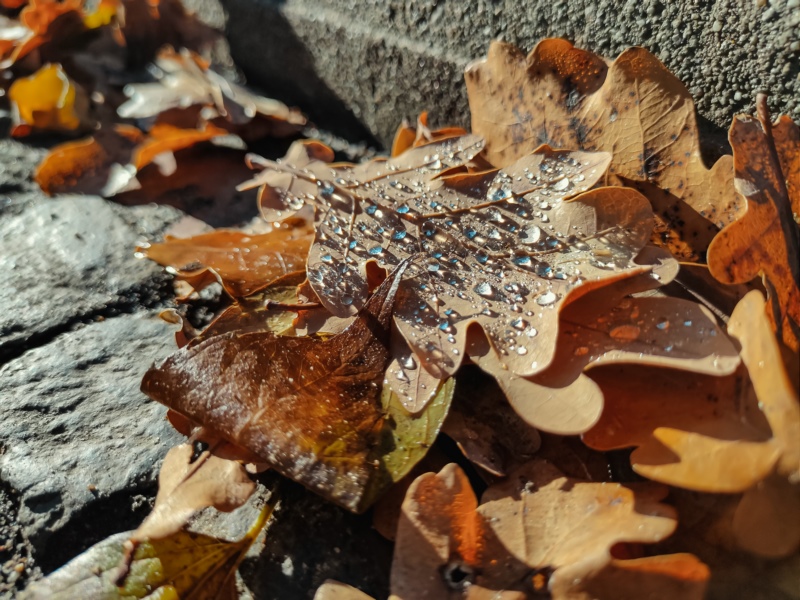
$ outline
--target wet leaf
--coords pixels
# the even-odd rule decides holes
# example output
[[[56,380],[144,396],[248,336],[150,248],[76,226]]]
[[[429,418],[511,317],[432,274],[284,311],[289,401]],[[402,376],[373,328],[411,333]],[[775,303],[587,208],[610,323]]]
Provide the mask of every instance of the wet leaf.
[[[211,506],[221,511],[229,512],[243,505],[255,490],[255,485],[240,462],[221,458],[205,451],[193,460],[193,446],[187,443],[172,448],[164,459],[159,476],[159,489],[153,510],[130,538],[138,541],[163,539],[178,532],[193,514],[203,508]]]
[[[230,542],[192,532],[177,532],[162,540],[142,542],[136,549],[130,571],[121,588],[114,584],[129,535],[124,533],[113,536],[97,544],[43,580],[31,585],[21,597],[30,600],[72,600],[79,598],[170,600],[216,600],[236,598],[235,573],[239,564],[268,521],[273,507],[271,503],[266,506],[247,534],[240,541]]]
[[[544,143],[553,147],[612,152],[611,174],[636,186],[650,199],[660,223],[657,228],[667,246],[678,256],[689,260],[702,256],[718,227],[728,224],[741,213],[740,200],[734,190],[730,156],[723,157],[709,170],[701,158],[694,104],[686,87],[644,48],[628,48],[609,66],[602,58],[559,39],[545,39],[526,56],[515,46],[497,41],[490,46],[488,57],[467,67],[466,76],[473,131],[487,138],[486,156],[495,166],[508,166]]]
[[[428,408],[416,417],[410,416],[382,382],[389,355],[391,316],[400,276],[398,272],[383,283],[347,330],[326,340],[306,337],[278,337],[268,331],[223,333],[185,347],[146,374],[142,386],[145,393],[214,432],[261,457],[275,469],[350,510],[365,510],[392,482],[402,478],[425,453],[434,440],[445,417],[452,395],[452,382],[446,382]]]
[[[798,477],[800,411],[795,390],[787,374],[778,345],[768,325],[762,296],[756,290],[744,297],[732,315],[728,330],[741,342],[742,367],[731,376],[714,378],[671,371],[647,370],[637,373],[630,369],[599,369],[591,371],[591,376],[600,386],[606,398],[606,408],[598,424],[582,437],[589,446],[601,450],[638,446],[630,457],[634,470],[648,478],[693,490],[723,493],[745,492],[766,479],[774,470],[796,484]]]
[[[759,105],[760,117],[736,116],[730,129],[729,138],[733,148],[737,190],[748,200],[745,214],[718,234],[709,248],[709,268],[715,278],[726,284],[741,284],[761,274],[770,293],[770,317],[781,340],[796,352],[800,347],[800,231],[794,215],[800,214],[800,164],[796,158],[800,152],[800,129],[786,116],[773,127],[766,108],[766,98],[762,97]]]
[[[253,235],[238,231],[221,229],[188,238],[166,237],[164,242],[137,248],[148,258],[162,265],[176,270],[179,277],[191,279],[198,277],[201,270],[210,269],[215,273],[228,293],[234,297],[248,296],[279,277],[303,268],[308,249],[313,239],[313,233],[308,226],[289,226],[272,229],[270,233]]]
[[[632,263],[652,228],[652,213],[644,197],[631,189],[601,188],[582,194],[602,178],[608,155],[564,152],[543,148],[504,170],[440,177],[442,172],[469,161],[483,146],[477,137],[449,139],[410,150],[397,158],[351,166],[310,161],[299,167],[287,162],[256,161],[262,172],[242,188],[263,185],[261,206],[266,218],[286,218],[309,202],[316,206],[316,239],[306,264],[310,283],[323,305],[335,315],[350,315],[366,301],[368,262],[387,270],[410,256],[415,258],[405,274],[395,312],[396,324],[424,368],[439,380],[456,371],[463,358],[468,325],[478,323],[491,339],[492,346],[512,372],[525,375],[540,371],[551,362],[560,306],[590,290],[650,269]]]
[[[69,79],[59,64],[47,64],[29,77],[17,79],[11,86],[8,93],[12,104],[15,123],[11,134],[15,136],[23,136],[35,131],[75,132],[87,126],[88,122],[88,101],[82,89]]]
[[[496,378],[513,408],[529,424],[545,431],[563,434],[583,433],[597,422],[603,409],[603,391],[584,373],[585,369],[616,363],[629,363],[679,368],[686,371],[722,375],[733,372],[739,363],[737,351],[709,313],[698,304],[677,298],[629,297],[625,295],[659,283],[643,275],[641,279],[631,278],[589,293],[562,309],[554,357],[549,367],[530,377],[520,377],[513,372],[503,358],[497,357],[484,336],[473,335],[468,341],[467,352],[473,362]],[[653,256],[651,265],[661,281],[670,276],[671,261],[655,266],[661,257]]]

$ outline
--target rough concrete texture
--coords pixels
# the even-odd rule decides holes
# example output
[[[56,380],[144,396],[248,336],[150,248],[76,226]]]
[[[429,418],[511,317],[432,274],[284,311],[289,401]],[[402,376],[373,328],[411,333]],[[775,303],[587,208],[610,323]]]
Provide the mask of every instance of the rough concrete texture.
[[[543,37],[564,37],[583,47],[612,58],[631,45],[642,45],[656,54],[690,89],[703,116],[726,129],[734,113],[751,110],[755,91],[768,90],[774,113],[785,112],[800,120],[800,0],[719,0],[715,2],[692,0],[663,1],[659,0],[564,0],[528,2],[509,0],[365,0],[356,4],[346,0],[220,0],[227,15],[226,29],[233,57],[251,81],[271,94],[303,108],[322,126],[357,140],[370,133],[387,145],[402,117],[413,117],[421,110],[430,110],[434,122],[468,124],[468,112],[462,74],[464,66],[472,59],[484,56],[491,40],[500,38],[529,50]],[[188,3],[203,16],[208,15],[219,23],[218,0],[196,0]]]
[[[155,265],[136,259],[132,256],[138,237],[136,230],[117,215],[112,207],[101,198],[89,196],[69,196],[54,200],[40,199],[15,216],[5,217],[0,235],[0,269],[5,275],[4,285],[0,289],[0,358],[8,359],[22,352],[25,348],[59,332],[78,320],[107,314],[111,311],[126,312],[137,306],[151,306],[157,304],[166,293],[166,279]]]
[[[49,547],[78,512],[100,499],[154,485],[157,466],[169,448],[182,438],[165,419],[165,408],[143,397],[139,389],[142,375],[151,362],[165,357],[174,350],[173,327],[158,319],[157,314],[141,312],[102,321],[62,335],[50,344],[31,350],[0,368],[3,390],[2,454],[0,458],[0,478],[15,490],[19,499],[18,519],[26,538],[39,554],[53,554]]]

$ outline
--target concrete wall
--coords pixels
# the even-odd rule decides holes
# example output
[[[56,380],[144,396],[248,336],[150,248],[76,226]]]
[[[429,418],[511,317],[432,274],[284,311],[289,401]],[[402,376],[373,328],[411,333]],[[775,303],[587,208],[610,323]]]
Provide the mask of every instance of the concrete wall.
[[[785,112],[800,120],[800,0],[719,0],[715,2],[692,0],[591,0],[516,1],[499,0],[194,0],[194,8],[217,23],[224,19],[233,57],[250,81],[279,98],[297,104],[323,127],[355,140],[371,135],[386,144],[403,117],[414,117],[420,110],[429,109],[434,122],[467,124],[469,120],[462,71],[467,61],[484,55],[491,39],[501,38],[528,50],[542,37],[564,37],[585,48],[612,58],[629,45],[642,45],[654,52],[692,91],[702,116],[725,128],[734,113],[751,109],[754,92],[766,89],[771,95],[774,112]]]

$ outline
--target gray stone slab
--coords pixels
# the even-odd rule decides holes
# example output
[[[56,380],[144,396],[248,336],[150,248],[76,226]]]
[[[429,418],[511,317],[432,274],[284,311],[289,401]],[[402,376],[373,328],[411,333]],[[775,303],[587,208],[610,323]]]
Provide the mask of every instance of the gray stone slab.
[[[66,196],[50,199],[39,196],[18,214],[0,216],[0,269],[3,274],[0,295],[0,364],[29,347],[38,345],[82,318],[111,315],[159,303],[169,290],[167,280],[160,267],[134,257],[135,245],[179,215],[175,210],[149,210],[150,220],[136,226],[120,216],[120,208],[95,196]]]
[[[151,364],[175,350],[173,328],[151,312],[134,315],[123,315],[64,334],[45,346],[29,351],[0,368],[2,419],[0,423],[0,480],[13,488],[19,502],[18,520],[26,537],[39,555],[48,553],[52,538],[79,515],[91,521],[91,506],[116,494],[115,502],[130,507],[131,498],[155,482],[158,467],[168,448],[184,439],[165,420],[166,408],[146,398],[139,390],[142,375]],[[75,554],[78,549],[76,540],[69,540]]]
[[[606,0],[566,0],[527,2],[516,0],[367,0],[356,3],[339,0],[195,0],[188,4],[219,24],[219,5],[225,10],[231,54],[254,85],[309,112],[319,125],[356,140],[371,134],[387,145],[400,120],[427,108],[436,122],[469,124],[461,73],[468,60],[482,57],[492,39],[501,38],[528,50],[543,37],[565,37],[583,47],[612,58],[630,45],[642,45],[656,54],[693,92],[701,115],[726,129],[734,113],[751,110],[755,91],[768,90],[775,113],[785,112],[800,120],[800,6],[798,0],[702,2],[698,0],[636,0],[621,2]]]

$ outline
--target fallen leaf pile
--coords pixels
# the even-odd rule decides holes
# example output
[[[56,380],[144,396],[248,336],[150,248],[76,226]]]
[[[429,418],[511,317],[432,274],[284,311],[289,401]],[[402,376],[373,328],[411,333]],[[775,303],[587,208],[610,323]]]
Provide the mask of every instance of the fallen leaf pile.
[[[394,542],[391,598],[616,599],[731,598],[728,573],[795,557],[800,549],[800,413],[797,352],[800,333],[800,129],[785,116],[772,123],[765,95],[757,98],[758,116],[737,115],[730,130],[731,152],[709,167],[703,161],[693,102],[685,87],[644,48],[629,49],[611,62],[559,39],[544,40],[528,55],[499,41],[465,71],[473,130],[429,127],[427,113],[398,129],[390,155],[357,164],[337,162],[334,151],[316,140],[296,139],[281,160],[244,152],[263,137],[297,135],[306,121],[299,112],[223,79],[199,54],[208,38],[194,18],[163,0],[145,12],[139,0],[103,1],[90,14],[79,4],[34,2],[5,22],[5,67],[13,70],[14,135],[50,131],[91,134],[54,148],[35,173],[42,190],[156,199],[182,185],[196,193],[252,193],[265,223],[224,230],[192,227],[136,249],[176,275],[181,309],[163,315],[180,326],[177,352],[147,372],[141,390],[169,408],[169,419],[191,442],[172,450],[164,463],[154,511],[137,531],[102,543],[29,590],[31,599],[103,588],[108,597],[143,597],[139,585],[167,597],[190,597],[198,580],[213,582],[223,598],[234,595],[231,576],[263,522],[240,542],[226,544],[185,530],[197,510],[235,510],[254,493],[253,474],[268,467],[352,512],[371,511],[376,529]],[[194,329],[184,309],[217,284],[226,304],[206,328]],[[365,592],[321,577],[318,600],[369,598]],[[235,182],[214,176],[235,161],[252,169]],[[697,516],[707,506],[725,507],[713,529]],[[115,49],[104,64],[87,59],[94,43]],[[135,80],[131,66],[149,63],[149,80]],[[64,41],[89,30],[84,46]]]

